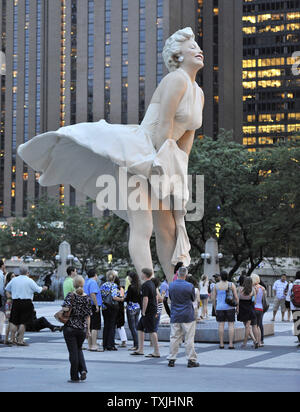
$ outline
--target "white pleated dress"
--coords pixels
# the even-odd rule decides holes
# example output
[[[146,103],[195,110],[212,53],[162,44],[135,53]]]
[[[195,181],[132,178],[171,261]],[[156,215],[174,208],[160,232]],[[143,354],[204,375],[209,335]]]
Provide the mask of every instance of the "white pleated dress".
[[[178,107],[175,118],[173,132],[173,138],[159,143],[156,133],[160,109],[160,103],[150,103],[141,125],[131,125],[109,124],[104,119],[97,122],[81,123],[59,128],[57,131],[51,131],[38,135],[18,147],[18,154],[31,168],[42,173],[38,182],[43,186],[49,186],[61,184],[70,184],[76,189],[93,199],[97,199],[97,206],[100,207],[97,196],[101,189],[97,185],[98,176],[106,175],[113,176],[118,184],[121,169],[126,168],[128,176],[138,175],[149,181],[153,175],[178,176],[186,183],[187,179],[188,157],[186,153],[179,148],[176,142],[186,131],[198,129],[202,125],[203,92],[197,84],[192,82],[187,73],[182,69],[178,69],[187,79],[187,89]],[[188,197],[187,183],[186,188],[182,196],[182,204],[181,213],[175,213],[177,242],[172,259],[173,265],[182,260],[186,266],[190,263],[189,249],[190,245],[185,227],[184,216],[186,212],[185,207]],[[123,193],[118,193],[118,203],[113,212],[123,219],[129,222],[127,210],[124,206],[124,199],[121,207],[118,206]],[[175,183],[172,190],[168,195],[178,196]],[[160,198],[165,197],[166,193],[157,192],[154,188],[154,193]],[[103,204],[103,209],[108,206]]]

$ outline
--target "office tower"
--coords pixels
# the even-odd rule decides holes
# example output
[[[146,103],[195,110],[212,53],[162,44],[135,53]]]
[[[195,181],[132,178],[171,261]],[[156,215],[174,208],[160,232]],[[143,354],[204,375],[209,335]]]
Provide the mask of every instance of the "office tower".
[[[243,0],[243,110],[244,114],[243,121],[243,143],[251,150],[255,150],[289,138],[295,133],[300,132],[300,75],[295,75],[292,70],[295,60],[292,55],[300,49],[300,0],[277,1]]]
[[[201,84],[205,93],[205,103],[203,119],[203,127],[200,134],[216,138],[221,129],[232,130],[234,140],[242,143],[242,65],[241,65],[243,49],[242,40],[242,2],[234,0],[196,0],[196,15],[198,42],[203,50],[205,58],[205,66],[199,77],[199,84]]]
[[[0,218],[27,215],[29,204],[28,199],[35,201],[44,193],[56,197],[62,205],[86,204],[87,198],[64,182],[58,187],[42,188],[37,182],[39,175],[24,164],[16,154],[17,146],[38,134],[70,124],[89,121],[96,121],[103,118],[112,123],[140,123],[156,86],[166,72],[161,54],[165,39],[173,32],[182,27],[189,26],[195,29],[195,0],[0,0],[1,51],[6,55],[6,75],[1,75],[0,140]],[[66,168],[68,164],[68,152],[65,153]]]
[[[37,201],[43,192],[55,196],[62,205],[86,204],[86,197],[64,182],[56,187],[42,188],[37,182],[39,175],[24,164],[16,153],[17,146],[37,134],[71,124],[88,121],[96,121],[103,118],[112,123],[140,124],[157,84],[166,73],[161,54],[165,39],[177,29],[188,26],[192,27],[205,55],[205,67],[197,78],[205,93],[205,104],[202,128],[196,132],[200,137],[204,135],[216,138],[220,129],[232,130],[234,139],[252,150],[289,137],[300,130],[300,76],[293,74],[293,53],[300,50],[300,0],[240,0],[0,0],[1,57],[0,144],[0,217],[21,216],[28,212],[29,200]],[[66,152],[66,168],[68,159]]]

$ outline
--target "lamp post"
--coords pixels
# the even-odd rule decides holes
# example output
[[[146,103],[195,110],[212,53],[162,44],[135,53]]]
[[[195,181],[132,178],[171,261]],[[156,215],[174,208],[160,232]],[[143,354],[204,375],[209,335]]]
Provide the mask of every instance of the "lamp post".
[[[63,241],[59,246],[59,252],[55,257],[58,266],[57,267],[56,275],[55,286],[57,297],[61,294],[62,286],[62,285],[67,273],[66,272],[68,266],[73,265],[79,263],[79,259],[73,255],[71,253],[71,248],[69,243],[65,241]]]
[[[218,252],[218,244],[216,240],[212,238],[211,238],[206,241],[205,246],[205,253],[201,253],[201,257],[204,261],[204,274],[208,276],[209,279],[212,279],[213,275],[221,273],[220,272],[219,261],[223,256],[223,254]]]

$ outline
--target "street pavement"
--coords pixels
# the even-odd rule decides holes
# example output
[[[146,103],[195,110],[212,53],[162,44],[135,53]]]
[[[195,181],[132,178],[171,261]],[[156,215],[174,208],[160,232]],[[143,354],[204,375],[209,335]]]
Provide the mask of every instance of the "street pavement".
[[[265,347],[255,350],[250,340],[247,349],[239,349],[241,343],[235,343],[236,350],[228,350],[225,344],[225,350],[221,350],[217,344],[209,343],[195,343],[200,368],[187,368],[184,346],[180,348],[175,368],[167,367],[168,342],[160,342],[161,358],[156,359],[130,355],[128,348],[121,348],[116,352],[84,352],[88,370],[87,380],[78,384],[68,383],[69,375],[68,352],[61,332],[52,332],[47,329],[37,333],[26,332],[25,337],[29,347],[8,347],[0,344],[0,392],[101,392],[106,393],[147,392],[152,393],[185,392],[300,392],[300,348],[296,344],[297,339],[293,334],[292,322],[281,322],[281,314],[278,313],[275,325],[275,336],[265,337]],[[35,302],[37,317],[44,316],[53,324],[57,324],[53,316],[60,307],[58,302],[43,303]],[[146,341],[144,354],[151,353],[152,349]],[[271,308],[263,319],[271,320]],[[132,341],[128,341],[128,347],[132,346]]]

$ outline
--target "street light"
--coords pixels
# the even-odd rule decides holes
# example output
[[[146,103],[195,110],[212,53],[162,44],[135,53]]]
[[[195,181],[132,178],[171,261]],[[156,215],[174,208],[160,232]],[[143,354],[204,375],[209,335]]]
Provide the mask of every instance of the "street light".
[[[208,264],[212,263],[211,262],[211,257],[210,253],[202,253],[201,256],[202,259],[207,261]]]
[[[70,254],[66,256],[68,257],[67,258],[66,261],[67,265],[72,265],[72,264],[74,261],[74,255]]]
[[[55,259],[57,263],[57,264],[61,264],[62,262],[61,263],[61,258],[59,254],[58,253],[55,257]]]
[[[218,253],[217,257],[216,258],[216,263],[218,264],[219,263],[219,259],[222,259],[223,258],[223,254],[222,253]]]

